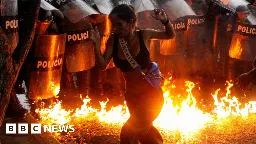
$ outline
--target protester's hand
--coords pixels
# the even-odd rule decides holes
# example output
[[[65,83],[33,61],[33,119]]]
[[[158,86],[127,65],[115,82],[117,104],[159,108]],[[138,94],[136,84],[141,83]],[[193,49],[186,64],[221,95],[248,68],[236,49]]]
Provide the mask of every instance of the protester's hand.
[[[100,43],[100,35],[97,27],[96,25],[93,29],[92,24],[90,24],[89,38],[96,44],[96,43]]]
[[[246,87],[250,84],[253,79],[253,77],[251,73],[249,72],[247,73],[242,74],[237,78],[236,83],[238,86],[239,87],[244,90],[245,90]]]
[[[167,21],[168,19],[168,18],[164,10],[162,9],[154,9],[154,14],[151,16],[157,20],[163,21]]]

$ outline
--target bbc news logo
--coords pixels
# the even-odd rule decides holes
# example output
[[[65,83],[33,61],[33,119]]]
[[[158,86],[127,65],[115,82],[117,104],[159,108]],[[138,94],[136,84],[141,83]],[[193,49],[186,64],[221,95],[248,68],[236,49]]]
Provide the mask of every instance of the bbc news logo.
[[[65,132],[75,132],[74,125],[43,125],[43,128],[42,125],[39,123],[31,123],[29,128],[29,124],[27,123],[17,123],[19,124],[13,123],[6,123],[6,134],[30,134],[28,133],[35,134],[40,134],[43,132],[41,131],[46,132],[54,133]]]

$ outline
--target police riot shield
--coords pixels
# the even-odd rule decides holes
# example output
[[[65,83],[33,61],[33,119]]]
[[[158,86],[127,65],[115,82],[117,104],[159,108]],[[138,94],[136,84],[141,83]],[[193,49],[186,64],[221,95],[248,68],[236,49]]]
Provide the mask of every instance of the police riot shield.
[[[101,13],[106,14],[110,14],[110,13],[114,7],[118,6],[116,5],[125,4],[130,5],[134,7],[136,13],[142,12],[143,11],[152,10],[157,7],[158,7],[157,1],[155,0],[94,0],[95,4]]]
[[[190,1],[189,5],[196,14],[197,15],[205,15],[207,11],[209,6],[208,5],[206,1],[207,0],[186,0],[188,4],[188,1]]]
[[[175,35],[176,34],[175,38],[168,40],[160,40],[160,54],[159,58],[163,60],[163,63],[160,64],[163,65],[165,70],[168,70],[165,72],[169,72],[172,71],[172,74],[175,75],[179,75],[184,74],[186,73],[185,66],[184,67],[185,63],[184,58],[186,46],[187,32],[187,22],[185,19],[181,18],[174,21],[172,21],[172,25],[175,31]]]
[[[190,74],[195,75],[201,76],[204,74],[209,74],[213,75],[213,66],[214,59],[213,40],[214,36],[213,32],[214,28],[214,23],[211,22],[213,21],[206,21],[205,17],[203,16],[188,16],[187,18],[186,16],[187,22],[187,37],[185,53],[187,57],[187,64],[188,70]]]
[[[132,4],[135,9],[136,14],[137,13],[150,10],[154,10],[155,8],[159,8],[159,6],[157,2],[158,1],[152,0],[135,0],[131,1],[131,6]]]
[[[196,15],[195,13],[189,5],[183,0],[159,0],[158,2],[159,6],[163,8],[167,14],[171,21],[175,20],[182,17],[190,15]]]
[[[160,7],[159,6],[158,3],[154,0],[134,0],[130,2],[134,9],[137,14],[138,21],[137,26],[142,29],[148,29],[146,28],[158,30],[163,30],[164,27],[163,26],[160,21],[153,18],[152,15],[154,15],[154,14],[153,10]]]
[[[7,36],[11,46],[9,50],[7,51],[13,52],[17,46],[19,39],[18,26],[19,28],[18,21],[18,0],[1,0],[1,8],[0,6],[1,12],[1,16],[0,20],[1,22],[1,26],[3,30],[3,31],[6,35]]]
[[[42,35],[38,37],[37,37],[35,45],[35,52],[32,60],[29,67],[29,78],[28,97],[33,100],[45,99],[53,97],[57,95],[59,91],[61,78],[62,68],[64,58],[66,35]]]
[[[90,15],[96,14],[100,14],[98,12],[85,2],[81,0],[71,0],[73,1],[67,2],[59,6],[61,8],[59,8],[60,10],[69,21],[73,23],[76,23],[80,21]]]
[[[94,0],[96,6],[99,11],[103,14],[110,14],[110,13],[115,6],[118,5],[118,2],[114,0]]]
[[[210,77],[215,77],[217,73],[216,69],[217,65],[217,52],[215,42],[216,44],[217,26],[216,19],[212,20],[207,20],[206,17],[202,16],[194,16],[188,19],[191,23],[188,23],[188,39],[187,43],[188,55],[190,55],[191,60],[194,64],[192,68],[192,72],[196,74],[203,75],[207,74]]]
[[[185,61],[187,45],[186,41],[187,37],[188,16],[196,15],[195,13],[187,3],[183,0],[178,0],[180,1],[174,0],[160,0],[162,1],[158,1],[159,6],[164,9],[168,17],[171,21],[174,29],[175,29],[176,36],[174,39],[170,40],[162,40],[160,43],[160,53],[164,59],[164,63],[169,63],[165,65],[168,66],[168,69],[175,69],[174,74],[174,75],[179,74],[184,74],[188,72],[188,69],[184,70],[179,68],[187,68]],[[175,56],[179,56],[174,58],[171,58]]]
[[[91,6],[95,5],[95,0],[84,0],[85,2]]]
[[[256,35],[255,26],[243,24],[241,23],[237,23],[234,28],[234,32],[231,43],[229,51],[229,56],[232,58],[245,61],[253,61],[254,57],[256,56],[252,51],[253,48],[251,44],[252,44],[253,35],[254,36]]]
[[[186,34],[188,22],[187,16],[191,16],[196,14],[195,13],[187,3],[183,0],[161,0],[157,2],[159,6],[164,9],[168,17],[171,21],[176,33],[176,37],[175,39],[166,41],[167,40],[162,41],[160,50],[161,54],[166,55],[170,55],[181,54],[185,47],[185,41],[184,41],[187,35]]]
[[[252,25],[238,23],[233,26],[233,34],[232,39],[229,50],[229,56],[230,58],[228,62],[228,79],[235,79],[241,74],[249,71],[252,67],[252,62],[254,58],[256,55],[254,48],[253,49],[255,39],[256,31],[256,27]]]
[[[64,14],[65,18],[65,20],[63,23],[62,31],[67,34],[67,43],[65,55],[66,63],[66,67],[68,72],[78,72],[87,70],[95,66],[95,62],[94,47],[93,42],[89,39],[89,35],[90,23],[94,20],[93,25],[95,26],[98,21],[99,21],[98,16],[100,17],[101,15],[89,5],[83,1],[81,0],[74,0],[63,4],[59,6],[60,11]]]
[[[44,0],[41,0],[40,7],[41,8],[45,9],[46,10],[52,11],[53,10],[59,10],[56,8],[50,3]]]
[[[176,35],[176,37],[170,40],[161,40],[160,54],[161,53],[163,55],[175,55],[182,54],[184,53],[186,37],[187,23],[187,22],[183,17],[172,22],[172,25],[175,31]]]

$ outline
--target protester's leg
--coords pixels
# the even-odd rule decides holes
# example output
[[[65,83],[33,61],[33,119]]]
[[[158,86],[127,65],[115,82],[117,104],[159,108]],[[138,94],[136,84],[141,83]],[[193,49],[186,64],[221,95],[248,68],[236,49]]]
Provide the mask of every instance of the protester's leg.
[[[151,121],[147,121],[145,118],[143,121],[143,117],[135,118],[136,117],[131,117],[124,125],[121,130],[120,139],[120,144],[139,144],[139,142],[142,144],[162,144],[163,142],[161,135],[155,127],[151,125],[152,123]]]
[[[162,144],[163,142],[162,136],[161,135],[157,129],[152,125],[154,120],[157,118],[161,111],[164,103],[163,95],[162,91],[156,90],[152,90],[149,94],[148,92],[145,98],[144,96],[143,105],[142,104],[140,108],[142,110],[141,113],[138,114],[142,115],[139,117],[145,122],[143,122],[145,128],[144,131],[147,131],[143,133],[146,134],[140,137],[140,142],[143,144]],[[149,127],[149,129],[145,129]]]
[[[123,126],[121,130],[120,139],[120,144],[139,144],[138,136],[137,136],[138,134],[136,132],[136,124],[133,122],[132,121],[131,117]]]
[[[139,143],[140,139],[141,141],[140,142],[147,144],[161,144],[163,140],[159,132],[153,127],[151,127],[153,123],[153,121],[157,118],[161,111],[164,102],[162,90],[153,89],[151,85],[147,83],[145,83],[142,87],[141,91],[131,92],[127,92],[125,96],[125,98],[128,108],[129,108],[130,116],[129,120],[126,122],[122,128],[120,136],[120,144]],[[151,137],[149,140],[147,136]],[[148,90],[151,89],[150,91]]]
[[[140,103],[137,105],[135,109],[131,115],[131,117],[127,126],[131,128],[130,130],[132,133],[130,134],[134,137],[130,138],[134,140],[137,142],[138,140],[143,144],[162,144],[163,142],[163,140],[160,133],[158,131],[154,126],[152,126],[153,121],[155,120],[160,113],[162,108],[163,102],[163,98],[161,97],[155,98],[154,100],[154,98],[150,100],[151,99],[145,99]],[[153,92],[152,92],[152,94],[157,94]],[[150,96],[152,95],[148,95],[146,96]]]
[[[125,96],[128,109],[129,109],[130,117],[127,121],[123,126],[121,130],[120,137],[120,144],[129,144],[133,143],[137,144],[138,142],[138,138],[137,140],[133,137],[137,134],[135,134],[136,124],[137,126],[136,122],[135,117],[136,119],[136,111],[135,113],[136,109],[136,106],[137,104],[134,98],[131,97],[136,95],[130,95],[130,97],[128,93],[127,92]]]
[[[161,144],[163,143],[163,139],[161,135],[157,129],[152,125],[149,130],[146,136],[142,136],[144,137],[140,138],[139,142],[140,140],[141,144]]]

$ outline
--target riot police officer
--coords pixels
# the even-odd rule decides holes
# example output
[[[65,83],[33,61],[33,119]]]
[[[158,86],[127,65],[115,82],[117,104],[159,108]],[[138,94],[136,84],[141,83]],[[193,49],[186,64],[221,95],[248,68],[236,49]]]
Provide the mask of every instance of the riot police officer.
[[[26,59],[20,70],[15,86],[15,88],[12,93],[12,97],[11,101],[15,101],[14,102],[17,106],[18,107],[9,111],[15,111],[15,115],[18,116],[23,115],[26,111],[20,104],[18,99],[17,98],[16,94],[25,94],[25,89],[26,87],[27,91],[29,90],[29,86],[30,74],[29,75],[30,69],[30,65],[34,60],[33,56],[36,49],[35,45],[37,37],[44,34],[54,34],[58,33],[58,24],[64,16],[58,11],[56,10],[51,10],[41,7],[39,11],[38,19],[36,22],[36,26],[34,40],[28,54]],[[32,102],[28,97],[30,105],[32,105]],[[25,87],[21,84],[25,81]],[[20,18],[21,22],[23,19],[21,16]],[[25,13],[22,14],[26,15]]]
[[[252,37],[243,35],[236,33],[230,33],[232,34],[231,38],[232,38],[230,45],[229,51],[228,74],[228,79],[234,79],[241,74],[246,72],[250,70],[252,67],[253,55],[251,47],[251,38]],[[233,31],[235,27],[236,26],[234,25],[239,23],[244,24],[251,25],[251,23],[248,19],[250,12],[247,6],[245,5],[241,5],[236,8],[236,14],[231,17],[230,19],[230,23],[228,26],[228,30]]]

